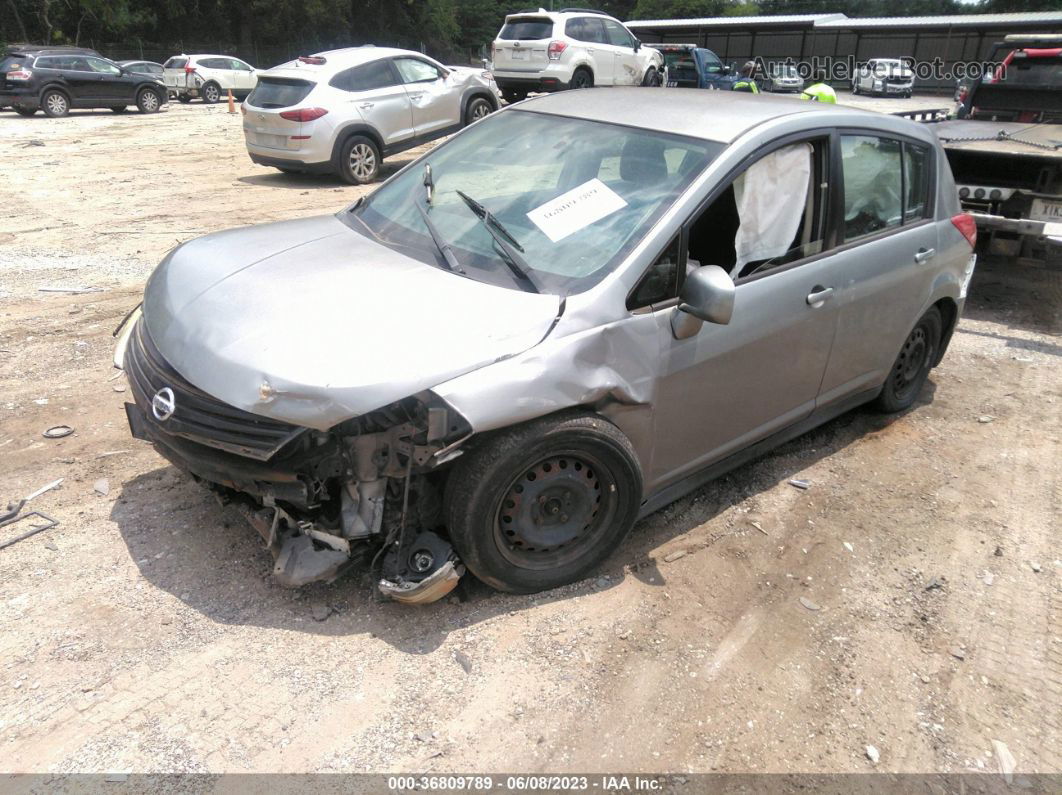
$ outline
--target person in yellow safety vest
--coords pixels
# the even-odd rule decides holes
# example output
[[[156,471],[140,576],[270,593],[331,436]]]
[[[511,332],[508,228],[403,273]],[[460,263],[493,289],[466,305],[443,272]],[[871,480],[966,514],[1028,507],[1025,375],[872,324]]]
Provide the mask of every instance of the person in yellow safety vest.
[[[759,90],[754,79],[755,67],[755,62],[747,61],[740,71],[740,76],[736,82],[732,85],[732,90],[751,93],[759,93]]]
[[[826,77],[824,72],[819,71],[814,74],[812,84],[806,87],[802,93],[800,98],[815,101],[836,104],[836,94],[833,88],[828,85],[825,81]]]

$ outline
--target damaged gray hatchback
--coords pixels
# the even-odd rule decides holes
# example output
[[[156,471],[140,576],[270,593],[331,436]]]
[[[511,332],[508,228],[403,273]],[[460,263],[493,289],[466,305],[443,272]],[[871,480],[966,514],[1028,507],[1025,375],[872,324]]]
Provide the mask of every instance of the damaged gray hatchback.
[[[616,89],[602,92],[565,92],[520,103],[476,123],[402,170],[370,195],[339,214],[221,232],[184,244],[168,254],[149,280],[142,308],[122,327],[115,363],[126,371],[135,401],[126,407],[132,434],[245,512],[275,558],[275,575],[289,587],[333,578],[354,562],[371,568],[382,594],[404,602],[430,602],[449,591],[466,569],[498,590],[533,593],[584,578],[616,548],[637,519],[725,471],[859,404],[874,400],[887,412],[909,407],[940,360],[960,314],[973,268],[974,223],[961,212],[948,164],[929,128],[891,116],[752,95]]]

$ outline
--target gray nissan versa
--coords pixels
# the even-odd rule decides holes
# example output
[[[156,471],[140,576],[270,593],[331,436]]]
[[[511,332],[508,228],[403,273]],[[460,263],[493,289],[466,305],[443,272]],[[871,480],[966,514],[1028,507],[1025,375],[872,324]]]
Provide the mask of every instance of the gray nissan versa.
[[[122,329],[115,362],[126,370],[135,402],[126,405],[132,433],[246,513],[275,558],[275,575],[288,586],[333,577],[354,561],[371,568],[381,593],[404,602],[430,601],[446,593],[466,570],[495,588],[528,593],[572,582],[592,572],[618,546],[636,520],[754,456],[864,402],[891,413],[911,407],[946,348],[961,312],[974,265],[974,223],[961,212],[948,163],[930,128],[900,118],[837,106],[728,93],[620,88],[600,92],[572,91],[535,98],[490,115],[416,160],[355,205],[331,215],[230,230],[185,243],[168,254],[147,283],[143,306]]]

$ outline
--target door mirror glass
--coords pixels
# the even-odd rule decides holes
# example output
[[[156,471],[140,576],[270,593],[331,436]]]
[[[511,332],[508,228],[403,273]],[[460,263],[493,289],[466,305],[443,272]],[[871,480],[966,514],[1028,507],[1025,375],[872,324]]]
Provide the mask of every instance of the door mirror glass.
[[[714,265],[707,265],[693,269],[687,276],[680,292],[679,310],[707,322],[722,325],[729,324],[732,317],[736,292],[735,284],[727,272],[721,267]]]

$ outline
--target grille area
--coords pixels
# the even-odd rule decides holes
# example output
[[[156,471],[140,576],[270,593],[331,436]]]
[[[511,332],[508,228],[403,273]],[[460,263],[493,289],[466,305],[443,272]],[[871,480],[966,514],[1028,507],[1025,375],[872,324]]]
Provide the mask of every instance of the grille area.
[[[303,428],[250,413],[223,403],[190,384],[167,363],[152,343],[141,318],[131,336],[125,358],[125,369],[135,401],[145,413],[148,421],[159,431],[217,449],[261,461],[268,460],[286,444],[302,432]],[[167,387],[173,391],[175,410],[170,418],[160,423],[152,413],[152,399],[159,390]]]

